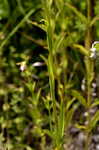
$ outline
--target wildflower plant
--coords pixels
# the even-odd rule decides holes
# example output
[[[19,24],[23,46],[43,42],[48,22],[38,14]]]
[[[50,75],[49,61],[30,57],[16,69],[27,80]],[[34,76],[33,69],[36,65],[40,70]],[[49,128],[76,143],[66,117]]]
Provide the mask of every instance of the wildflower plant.
[[[76,124],[76,127],[81,129],[85,130],[86,138],[85,150],[88,150],[89,144],[91,141],[91,133],[93,129],[96,125],[99,120],[99,111],[97,110],[93,116],[91,116],[90,111],[90,110],[99,105],[99,102],[97,98],[96,91],[97,81],[95,84],[94,80],[98,73],[96,67],[98,59],[97,57],[98,51],[98,46],[99,42],[94,42],[91,47],[89,57],[87,55],[85,58],[85,64],[87,73],[86,76],[86,80],[84,79],[82,80],[81,89],[84,91],[86,91],[87,97],[88,98],[83,97],[78,91],[73,90],[72,93],[74,96],[75,97],[79,100],[84,107],[87,113],[86,118],[87,124],[83,125]]]
[[[91,138],[93,134],[93,130],[96,130],[99,119],[99,109],[98,111],[99,99],[98,93],[99,87],[99,62],[98,58],[99,52],[99,42],[95,41],[92,45],[93,38],[98,39],[98,13],[99,8],[98,0],[96,0],[96,5],[90,0],[78,2],[69,0],[41,0],[28,1],[14,0],[16,1],[0,0],[0,17],[1,21],[0,26],[0,109],[0,138],[1,140],[0,145],[2,149],[17,150],[39,150],[37,149],[46,150],[61,150],[70,149],[71,144],[75,138],[78,140],[76,136],[72,138],[72,134],[69,134],[71,127],[76,128],[85,135],[85,141],[83,149],[88,150],[91,142]],[[96,33],[93,32],[95,27]],[[94,113],[91,112],[95,109]]]

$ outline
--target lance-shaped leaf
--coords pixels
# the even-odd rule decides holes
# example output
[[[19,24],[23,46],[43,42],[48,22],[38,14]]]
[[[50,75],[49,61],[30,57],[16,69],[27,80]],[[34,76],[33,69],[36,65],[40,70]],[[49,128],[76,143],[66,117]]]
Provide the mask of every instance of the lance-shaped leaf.
[[[91,27],[95,24],[98,19],[99,21],[99,15],[97,16],[95,16],[90,23],[90,27]]]
[[[59,137],[63,137],[64,133],[65,123],[65,109],[64,104],[62,104],[60,109],[60,113],[58,119],[58,131]]]
[[[74,44],[73,47],[78,49],[79,51],[80,52],[86,56],[89,56],[89,52],[86,48],[81,45],[77,44]]]
[[[72,90],[71,93],[71,95],[75,97],[77,99],[78,99],[81,104],[85,107],[87,107],[86,99],[80,94],[81,93],[75,90]]]
[[[96,125],[99,120],[99,111],[97,111],[89,123],[88,127],[87,128],[88,131],[90,132]]]
[[[34,21],[28,20],[28,23],[32,24],[32,25],[37,27],[41,29],[46,32],[47,32],[47,23],[45,19],[42,19],[40,22],[40,23]]]
[[[1,44],[0,47],[1,50],[9,40],[18,30],[28,19],[36,10],[37,9],[31,9],[19,23],[19,25],[18,23],[15,27],[8,35]]]
[[[67,130],[72,120],[73,115],[75,111],[78,107],[80,105],[76,104],[75,104],[73,108],[69,109],[67,113],[66,112],[65,123],[65,127]]]
[[[75,127],[81,130],[86,130],[86,126],[85,125],[75,124]]]
[[[62,34],[58,36],[54,44],[53,49],[53,53],[56,53],[58,49],[62,46],[63,42],[64,42],[65,34]]]
[[[99,105],[99,99],[97,97],[91,105],[91,108],[95,107]]]

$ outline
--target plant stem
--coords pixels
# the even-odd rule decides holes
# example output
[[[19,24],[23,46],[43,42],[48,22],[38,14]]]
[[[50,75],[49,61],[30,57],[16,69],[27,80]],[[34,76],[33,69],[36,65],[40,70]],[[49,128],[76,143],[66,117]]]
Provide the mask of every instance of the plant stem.
[[[87,20],[88,20],[86,28],[86,33],[85,44],[85,48],[89,50],[90,50],[90,49],[92,42],[93,36],[92,31],[92,27],[90,27],[90,23],[92,19],[94,14],[93,11],[94,7],[93,6],[94,2],[93,4],[93,0],[87,0]],[[87,111],[88,115],[86,119],[88,122],[89,125],[91,118],[89,110],[90,110],[90,106],[92,98],[91,97],[91,83],[89,78],[88,77],[90,77],[89,73],[90,74],[94,72],[88,72],[89,68],[87,71],[87,74]],[[85,131],[86,133],[85,132],[86,136],[85,150],[88,150],[89,148],[90,142],[90,138],[91,140],[90,134],[88,130]],[[90,61],[92,61],[88,58],[86,58],[88,63],[90,64],[89,67],[91,67],[91,63],[93,65]]]
[[[50,2],[48,1],[46,1],[44,5],[45,5],[44,8],[45,6],[45,11],[47,23],[47,43],[49,52],[48,59],[48,69],[49,77],[50,93],[53,106],[53,114],[52,118],[54,119],[55,123],[55,131],[57,128],[57,121],[56,123],[57,119],[56,120],[57,116],[56,111],[56,107],[55,92],[55,84],[54,69],[54,63],[53,59],[54,61],[53,50],[53,28],[51,24],[51,9]],[[50,119],[50,124],[51,130],[52,132],[52,124]],[[52,114],[50,113],[49,113],[50,115]],[[50,117],[51,119],[51,116]]]
[[[90,23],[92,19],[94,16],[94,1],[92,0],[87,0],[87,21],[88,19],[86,29],[85,42],[85,47],[88,49],[90,49],[93,38],[93,36],[94,32],[93,27],[90,27]]]

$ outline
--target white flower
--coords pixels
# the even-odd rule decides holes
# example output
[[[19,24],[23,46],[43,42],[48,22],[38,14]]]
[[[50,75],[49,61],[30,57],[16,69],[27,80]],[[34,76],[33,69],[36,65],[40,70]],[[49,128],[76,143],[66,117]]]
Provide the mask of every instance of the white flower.
[[[95,49],[94,47],[89,50],[92,52],[96,52],[96,47]]]
[[[92,52],[90,56],[90,58],[96,58],[96,53]]]
[[[26,65],[22,65],[21,64],[20,69],[22,72],[26,69]]]
[[[20,66],[20,71],[22,71],[23,72],[26,68],[26,63],[27,62],[23,61],[16,64]]]
[[[92,83],[92,87],[95,88],[97,87],[96,83]]]
[[[85,84],[86,80],[85,82],[85,78],[83,78],[82,83]]]
[[[86,113],[82,114],[86,117],[88,116],[88,112],[84,112]]]
[[[96,44],[99,44],[99,41],[95,41],[92,45],[92,49]]]
[[[86,88],[84,84],[82,84],[81,87],[82,91],[85,91],[85,87]]]
[[[86,87],[86,85],[85,87],[86,82],[84,77],[81,84],[81,87],[82,91],[85,91]]]
[[[97,96],[97,95],[94,91],[92,94],[93,97]]]
[[[95,60],[96,56],[96,48],[94,46],[97,44],[99,44],[99,41],[95,41],[92,45],[92,46],[90,50],[91,51],[90,58],[94,58]]]
[[[31,65],[34,67],[38,67],[44,65],[44,63],[40,62],[36,62]]]

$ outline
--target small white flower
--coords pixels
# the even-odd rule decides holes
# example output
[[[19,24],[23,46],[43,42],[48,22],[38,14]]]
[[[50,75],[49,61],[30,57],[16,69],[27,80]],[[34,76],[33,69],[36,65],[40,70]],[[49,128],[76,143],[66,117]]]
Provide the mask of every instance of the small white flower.
[[[96,53],[92,52],[90,56],[90,58],[96,58]]]
[[[85,112],[84,115],[86,118],[88,116],[88,112]]]
[[[92,49],[96,44],[99,44],[99,41],[95,41],[92,45]]]
[[[26,63],[27,62],[23,61],[16,64],[20,66],[20,71],[22,71],[23,72],[26,68]]]
[[[97,144],[96,147],[97,150],[99,150],[99,144]]]
[[[94,47],[89,50],[92,52],[96,52],[96,47],[95,49]]]
[[[26,69],[26,65],[22,65],[21,64],[20,69],[22,72]]]
[[[84,84],[82,84],[81,87],[82,91],[85,91],[85,87],[86,88]]]
[[[95,41],[92,45],[92,46],[90,50],[91,51],[90,58],[94,58],[95,60],[96,56],[96,48],[94,46],[97,44],[99,44],[99,41]]]
[[[85,84],[86,80],[85,82],[85,78],[83,78],[82,83]]]
[[[92,83],[92,87],[95,88],[97,87],[96,83]]]
[[[81,87],[82,91],[85,91],[86,87],[86,85],[85,87],[86,82],[84,77],[81,84]]]
[[[44,65],[44,63],[40,62],[36,62],[31,65],[34,67],[38,67]]]
[[[93,97],[97,96],[97,95],[94,91],[92,94]]]

